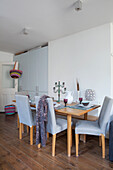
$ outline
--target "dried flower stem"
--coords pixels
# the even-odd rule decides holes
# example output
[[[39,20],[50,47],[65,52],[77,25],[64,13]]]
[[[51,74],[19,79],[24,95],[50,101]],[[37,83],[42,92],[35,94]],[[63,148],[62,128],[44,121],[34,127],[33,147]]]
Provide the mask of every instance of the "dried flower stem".
[[[79,83],[77,79],[77,91],[81,90],[79,88]]]

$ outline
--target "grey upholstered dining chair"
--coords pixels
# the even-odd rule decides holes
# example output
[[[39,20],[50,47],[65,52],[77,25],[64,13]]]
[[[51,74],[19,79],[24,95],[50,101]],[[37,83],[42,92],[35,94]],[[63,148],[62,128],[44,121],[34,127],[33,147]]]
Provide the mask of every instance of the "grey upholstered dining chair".
[[[26,91],[18,91],[20,92],[15,92],[15,95],[23,95],[27,96],[28,92]],[[19,130],[19,116],[17,114],[17,126]],[[24,125],[22,128],[22,132],[24,132]],[[27,130],[28,132],[28,128],[27,126]],[[14,102],[14,104],[15,104],[15,103]]]
[[[56,135],[57,134],[67,129],[67,120],[59,118],[56,117],[55,114],[53,103],[53,100],[50,98],[47,99],[48,103],[48,119],[47,128],[47,132],[48,132],[53,135],[52,138],[52,156],[55,156],[55,149]]]
[[[24,125],[28,125],[26,126],[30,127],[30,145],[33,145],[33,126],[36,126],[36,116],[32,114],[29,102],[28,96],[20,95],[15,95],[16,99],[17,109],[19,117],[20,124],[19,133],[19,138],[22,139],[22,126]]]
[[[99,119],[96,121],[79,120],[76,124],[75,129],[75,133],[76,149],[76,155],[78,158],[78,152],[79,134],[86,134],[99,136],[99,141],[101,147],[101,141],[102,143],[102,158],[105,158],[105,140],[106,128],[108,123],[110,119],[110,115],[112,111],[113,103],[113,99],[109,98],[110,97],[105,97],[100,113]]]

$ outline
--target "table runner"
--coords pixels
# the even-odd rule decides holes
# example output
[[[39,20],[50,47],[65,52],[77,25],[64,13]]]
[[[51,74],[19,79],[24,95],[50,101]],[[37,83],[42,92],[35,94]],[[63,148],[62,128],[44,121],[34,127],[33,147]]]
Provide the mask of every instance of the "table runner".
[[[85,107],[79,106],[79,104],[71,106],[66,106],[66,107],[63,105],[60,106],[55,108],[57,110],[58,110],[68,107],[74,109],[84,110],[88,110],[94,107],[96,107],[96,105],[91,106],[89,107]]]

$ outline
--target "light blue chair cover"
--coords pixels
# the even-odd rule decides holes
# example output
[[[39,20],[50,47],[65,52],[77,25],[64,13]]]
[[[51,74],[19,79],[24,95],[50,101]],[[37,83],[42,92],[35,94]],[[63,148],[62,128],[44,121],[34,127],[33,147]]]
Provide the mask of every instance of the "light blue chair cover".
[[[101,146],[101,140],[102,142],[102,158],[105,158],[105,138],[107,126],[110,120],[110,117],[113,110],[113,99],[109,98],[110,97],[105,97],[100,113],[99,118],[97,121],[93,121],[81,120],[78,121],[75,126],[76,143],[76,156],[78,156],[78,134],[86,134],[99,136],[101,137],[100,144]]]
[[[52,156],[55,156],[55,148],[56,134],[61,132],[67,129],[67,120],[60,118],[59,118],[55,116],[55,112],[53,104],[53,100],[50,98],[47,99],[48,105],[48,119],[47,128],[47,132],[51,133],[53,135],[52,140]]]
[[[50,98],[47,99],[48,103],[48,119],[47,128],[47,132],[51,133],[53,135],[61,132],[67,129],[67,120],[61,118],[57,118],[55,115],[54,107],[53,104],[53,100]]]
[[[37,125],[36,124],[36,116],[33,114],[32,114],[29,102],[28,96],[20,95],[15,95],[16,99],[17,109],[19,117],[19,119],[20,123],[24,124],[30,127]]]
[[[48,98],[47,100],[48,104],[48,119],[47,128],[47,132],[51,133],[52,135],[55,134],[56,134],[66,129],[67,129],[67,120],[65,120],[62,118],[57,117],[55,114],[53,103],[53,102],[52,98]],[[40,100],[40,96],[35,96],[36,109],[37,111],[39,100]]]
[[[38,107],[39,99],[40,101],[40,96],[35,96],[35,98],[36,110],[37,112]]]
[[[106,132],[106,128],[108,123],[110,119],[110,115],[112,110],[113,104],[113,99],[109,98],[110,97],[105,97],[100,113],[99,118],[97,121],[92,121],[82,120],[78,120],[75,127],[75,134],[87,134],[100,136],[98,135],[103,134],[105,137]]]

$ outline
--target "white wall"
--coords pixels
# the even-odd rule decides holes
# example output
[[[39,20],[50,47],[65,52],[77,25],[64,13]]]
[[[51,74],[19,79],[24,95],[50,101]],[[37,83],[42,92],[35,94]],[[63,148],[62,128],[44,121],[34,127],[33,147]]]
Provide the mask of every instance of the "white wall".
[[[39,95],[47,94],[48,92],[48,47],[43,47],[43,48],[31,50],[26,53],[21,54],[14,57],[14,61],[16,61],[16,59],[19,63],[19,67],[23,72],[22,76],[19,79],[19,90],[21,86],[22,88],[22,90],[30,92],[29,93],[32,99],[36,93],[36,86],[37,86],[39,91],[38,92]]]
[[[13,60],[13,58],[14,54],[10,53],[8,53],[0,51],[0,62],[12,62]]]
[[[48,66],[49,70],[48,75],[49,76],[48,81],[48,87],[49,95],[52,96],[56,97],[56,93],[55,95],[52,90],[54,85],[54,82],[59,80],[61,81],[65,81],[66,83],[67,90],[71,90],[75,92],[76,90],[76,86],[74,82],[75,81],[77,77],[78,78],[80,85],[80,89],[83,95],[84,90],[89,88],[94,89],[96,92],[96,100],[101,103],[102,103],[104,96],[110,96],[111,94],[111,68],[110,39],[110,24],[107,24],[94,28],[72,35],[53,41],[49,42]]]
[[[0,50],[0,77],[1,81],[0,86],[0,90],[3,86],[5,88],[9,88],[7,87],[11,88],[13,83],[12,79],[10,78],[9,71],[7,70],[11,70],[13,67],[13,65],[1,65],[3,63],[8,63],[13,62],[13,58],[14,54],[1,51]]]
[[[111,23],[110,27],[111,25],[110,29],[111,27],[111,88],[112,86],[111,90],[111,94],[113,98],[113,24]]]

